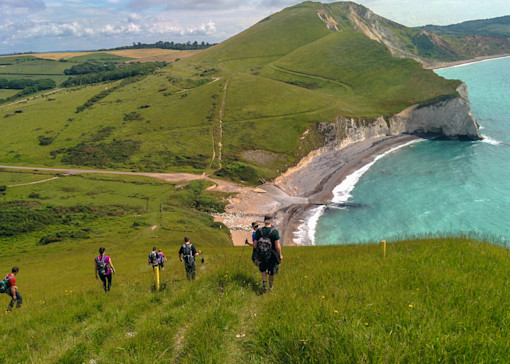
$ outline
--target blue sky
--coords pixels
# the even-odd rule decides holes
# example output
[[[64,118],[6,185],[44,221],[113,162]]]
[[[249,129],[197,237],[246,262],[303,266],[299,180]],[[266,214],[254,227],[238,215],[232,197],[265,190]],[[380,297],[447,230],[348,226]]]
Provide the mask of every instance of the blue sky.
[[[128,45],[134,42],[151,43],[159,40],[179,42],[193,41],[220,42],[242,31],[270,14],[302,1],[282,0],[0,0],[0,54],[34,51],[92,50]],[[358,2],[380,15],[407,26],[416,26],[428,24],[448,25],[468,20],[489,18],[510,15],[510,0],[359,0]]]

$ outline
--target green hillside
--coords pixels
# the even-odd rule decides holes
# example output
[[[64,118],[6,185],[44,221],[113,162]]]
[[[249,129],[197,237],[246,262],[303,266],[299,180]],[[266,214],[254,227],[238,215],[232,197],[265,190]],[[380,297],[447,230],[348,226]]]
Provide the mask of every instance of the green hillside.
[[[21,103],[0,104],[3,132],[0,136],[0,162],[4,164],[39,166],[47,165],[144,171],[177,171],[215,173],[229,179],[257,184],[260,177],[272,179],[323,143],[316,129],[317,122],[332,121],[338,116],[351,116],[371,119],[381,115],[392,115],[409,106],[456,95],[457,81],[447,81],[411,60],[393,57],[384,46],[358,32],[349,14],[348,3],[325,4],[306,2],[283,10],[264,19],[245,31],[192,57],[178,61],[152,72],[116,81],[78,85]],[[76,62],[120,62],[126,59],[100,53],[70,58],[68,62],[45,61],[52,65]],[[250,157],[253,150],[267,154],[263,162]],[[101,79],[101,75],[87,74],[82,79]],[[269,133],[279,138],[260,137]],[[6,73],[11,66],[2,68]]]
[[[303,363],[324,362],[506,362],[510,354],[508,309],[510,276],[507,249],[466,239],[446,239],[403,242],[389,245],[385,260],[379,245],[320,247],[283,247],[284,261],[276,278],[274,290],[263,294],[260,290],[260,276],[250,260],[248,248],[209,246],[195,235],[191,239],[202,252],[205,263],[198,263],[198,279],[187,283],[182,263],[176,257],[183,231],[171,240],[161,239],[161,230],[152,231],[147,227],[132,235],[119,235],[117,239],[108,241],[98,238],[78,244],[62,244],[26,251],[18,250],[0,258],[0,267],[5,273],[14,263],[21,268],[16,280],[25,303],[21,309],[3,315],[0,326],[9,343],[0,348],[0,362],[55,363],[89,363],[206,362],[210,363],[269,362]],[[111,292],[105,296],[100,282],[94,279],[93,260],[100,245],[104,244],[116,268]],[[153,245],[162,248],[169,260],[161,276],[162,290],[158,293],[153,291],[153,276],[146,257]],[[7,296],[2,294],[2,304],[7,305]]]
[[[431,25],[420,27],[421,29],[441,34],[454,35],[460,35],[464,36],[471,35],[478,35],[496,37],[510,37],[510,15],[488,19],[467,21],[462,23],[443,26]]]

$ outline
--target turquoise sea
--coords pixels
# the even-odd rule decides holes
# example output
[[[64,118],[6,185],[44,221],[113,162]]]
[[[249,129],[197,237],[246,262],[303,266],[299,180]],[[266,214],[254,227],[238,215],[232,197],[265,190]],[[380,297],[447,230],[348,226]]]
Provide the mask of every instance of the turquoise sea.
[[[460,79],[468,85],[472,113],[481,127],[480,132],[485,139],[481,141],[426,140],[405,146],[386,154],[370,165],[352,175],[335,189],[335,202],[353,202],[357,207],[348,208],[320,207],[308,222],[309,243],[320,245],[360,243],[372,243],[384,239],[390,241],[407,237],[433,235],[471,234],[490,238],[505,245],[510,237],[510,58],[499,58],[435,71],[441,76],[451,79]]]

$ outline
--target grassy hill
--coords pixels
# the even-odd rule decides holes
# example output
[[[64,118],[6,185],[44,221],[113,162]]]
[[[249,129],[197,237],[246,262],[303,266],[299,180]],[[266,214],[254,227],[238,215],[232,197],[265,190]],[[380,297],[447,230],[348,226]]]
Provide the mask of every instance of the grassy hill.
[[[218,172],[222,177],[254,184],[259,182],[259,176],[271,179],[297,162],[311,150],[321,146],[323,142],[316,129],[317,122],[332,121],[339,115],[372,119],[380,115],[392,115],[411,105],[456,95],[457,81],[445,80],[411,60],[393,57],[384,46],[358,32],[345,3],[326,4],[307,2],[283,10],[261,21],[245,31],[224,42],[185,59],[178,60],[154,73],[106,83],[76,86],[45,96],[0,106],[4,132],[0,137],[0,162],[5,164],[71,166],[127,170],[157,171]],[[91,61],[94,57],[120,57],[120,53],[116,55],[101,53],[94,55],[75,55],[62,62],[43,60],[36,61],[54,64]],[[279,138],[263,138],[269,132]],[[1,68],[6,73],[15,65]],[[266,155],[260,161],[252,155]]]
[[[462,23],[443,26],[431,25],[420,27],[421,29],[441,34],[454,35],[460,35],[464,36],[471,35],[478,35],[496,37],[510,37],[510,15],[488,19],[467,21]]]
[[[5,273],[14,264],[21,266],[16,280],[25,301],[24,308],[3,315],[0,328],[10,342],[0,349],[1,362],[67,363],[90,362],[212,362],[233,363],[242,361],[265,362],[500,362],[505,362],[509,356],[508,333],[509,270],[507,249],[466,239],[449,239],[409,241],[389,245],[385,260],[379,245],[314,247],[284,247],[284,261],[276,278],[274,291],[262,294],[259,275],[249,258],[248,248],[214,246],[195,240],[195,245],[204,252],[205,263],[198,263],[198,280],[186,282],[183,267],[176,257],[180,242],[161,240],[155,245],[163,249],[169,259],[162,275],[162,291],[154,293],[151,268],[147,266],[146,257],[160,231],[152,232],[147,228],[139,230],[136,236],[123,236],[108,242],[103,240],[41,248],[29,251],[18,250],[0,258],[0,266]],[[109,295],[102,293],[101,282],[94,279],[93,262],[99,245],[105,245],[117,270]],[[3,304],[8,305],[7,296],[2,295]]]

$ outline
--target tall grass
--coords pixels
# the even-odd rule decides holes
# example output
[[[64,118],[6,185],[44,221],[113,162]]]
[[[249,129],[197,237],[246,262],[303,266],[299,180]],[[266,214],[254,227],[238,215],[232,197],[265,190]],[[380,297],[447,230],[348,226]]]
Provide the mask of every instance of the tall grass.
[[[261,293],[259,273],[249,260],[248,248],[196,246],[204,251],[205,263],[199,263],[198,280],[186,282],[184,268],[176,256],[179,244],[160,244],[169,259],[162,275],[163,289],[159,293],[152,291],[152,271],[146,264],[146,255],[153,244],[147,240],[132,240],[106,245],[118,271],[110,294],[103,294],[100,283],[94,280],[92,260],[95,255],[95,244],[66,245],[40,256],[36,251],[0,258],[2,268],[17,262],[21,267],[18,282],[26,303],[22,309],[5,315],[0,326],[11,344],[0,348],[0,359],[5,362],[117,362],[354,362],[504,362],[510,353],[508,342],[509,254],[507,249],[481,242],[459,238],[407,241],[388,245],[387,257],[383,259],[380,245],[316,247],[284,247],[284,261],[276,278],[274,291]]]

